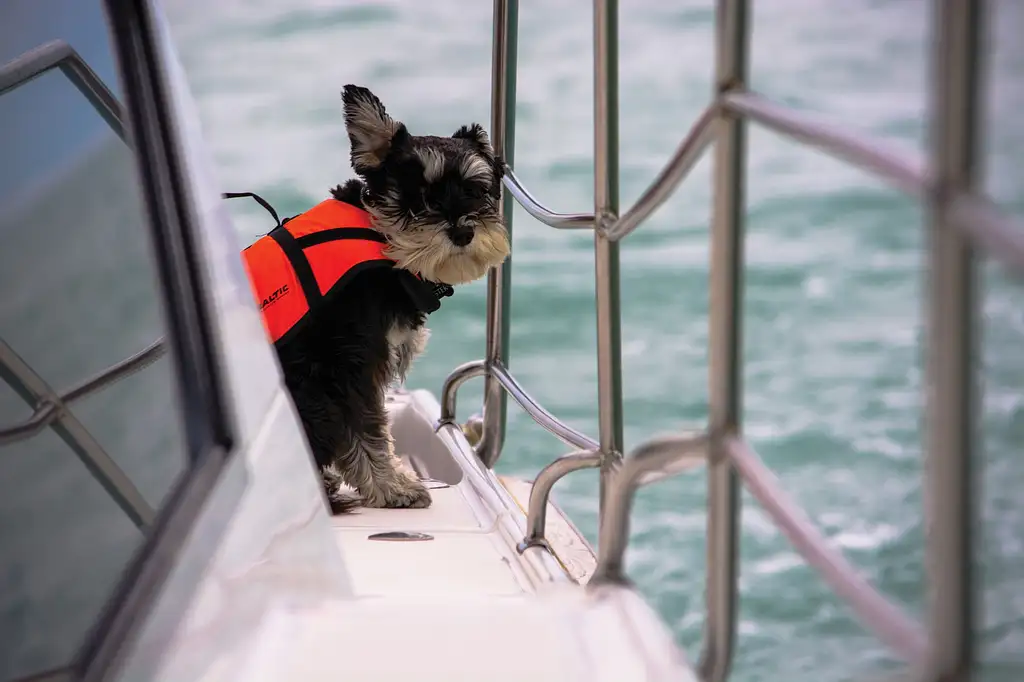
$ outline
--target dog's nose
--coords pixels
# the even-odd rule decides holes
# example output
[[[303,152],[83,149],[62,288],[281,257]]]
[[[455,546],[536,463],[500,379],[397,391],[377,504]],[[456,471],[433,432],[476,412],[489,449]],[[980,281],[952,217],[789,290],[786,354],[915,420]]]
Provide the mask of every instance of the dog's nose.
[[[473,228],[465,225],[454,225],[448,230],[449,238],[454,245],[461,247],[467,246],[473,240],[474,234]]]

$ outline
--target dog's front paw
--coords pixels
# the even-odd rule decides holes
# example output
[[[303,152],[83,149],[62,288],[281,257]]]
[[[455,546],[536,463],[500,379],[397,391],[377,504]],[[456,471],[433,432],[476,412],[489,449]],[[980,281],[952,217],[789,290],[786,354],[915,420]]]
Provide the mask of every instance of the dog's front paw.
[[[429,491],[422,482],[403,473],[394,480],[383,486],[365,499],[364,504],[369,507],[386,508],[428,508],[433,501]]]
[[[328,494],[328,500],[332,515],[339,515],[351,513],[364,504],[361,498],[353,494],[339,491],[334,491]]]

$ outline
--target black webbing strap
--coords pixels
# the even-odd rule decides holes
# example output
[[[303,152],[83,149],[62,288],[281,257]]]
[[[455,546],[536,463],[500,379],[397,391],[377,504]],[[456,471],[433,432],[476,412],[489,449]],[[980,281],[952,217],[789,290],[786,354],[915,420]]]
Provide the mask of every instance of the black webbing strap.
[[[380,243],[386,243],[386,238],[379,232],[370,228],[348,227],[341,227],[327,229],[298,237],[296,240],[300,247],[305,248],[337,240],[354,239],[373,241]]]
[[[249,192],[241,192],[239,193],[226,193],[222,194],[222,198],[232,198],[251,197],[271,214],[274,219],[277,226],[281,226],[282,222],[273,207],[264,199],[255,193]]]
[[[295,237],[282,225],[269,232],[269,236],[278,244],[290,262],[293,268],[305,296],[309,309],[312,310],[322,297],[320,290],[309,262]]]
[[[310,311],[322,297],[311,267],[301,248],[292,234],[285,228],[276,211],[265,199],[252,192],[239,192],[235,193],[222,193],[223,198],[227,199],[234,198],[251,197],[271,214],[277,226],[267,234],[279,245],[291,264],[302,289]]]

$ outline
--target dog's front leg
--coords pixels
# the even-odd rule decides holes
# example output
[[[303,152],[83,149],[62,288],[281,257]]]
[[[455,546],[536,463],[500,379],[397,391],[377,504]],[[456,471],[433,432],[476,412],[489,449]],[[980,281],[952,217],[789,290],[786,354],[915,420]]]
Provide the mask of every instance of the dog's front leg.
[[[376,404],[367,407],[361,421],[365,428],[364,432],[353,434],[346,452],[340,453],[337,462],[337,469],[346,482],[357,490],[365,506],[379,508],[428,508],[432,501],[429,492],[414,472],[405,467],[395,452],[382,396]]]
[[[421,315],[417,325],[407,325],[393,324],[387,335],[387,339],[389,350],[389,373],[393,382],[403,383],[414,359],[423,353],[427,344],[431,332],[425,325],[425,316]]]

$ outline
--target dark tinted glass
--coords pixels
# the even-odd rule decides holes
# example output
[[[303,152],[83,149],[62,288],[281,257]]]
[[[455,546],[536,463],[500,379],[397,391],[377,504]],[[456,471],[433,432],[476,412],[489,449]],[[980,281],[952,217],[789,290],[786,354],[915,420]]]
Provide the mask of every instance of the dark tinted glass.
[[[2,432],[30,417],[37,403],[29,393],[39,380],[61,394],[152,344],[166,334],[150,239],[131,152],[77,88],[57,69],[0,95],[0,360],[0,434],[0,680],[9,680],[68,664],[95,623],[127,565],[146,537],[145,524],[132,517],[150,518],[187,465],[183,427],[170,354],[103,389],[81,397],[69,406],[67,418],[17,442]],[[120,96],[107,28],[99,0],[4,0],[0,25],[0,64],[44,42],[61,38],[71,45],[114,94]],[[36,377],[15,368],[19,358]],[[102,483],[96,469],[106,469],[106,481]]]

